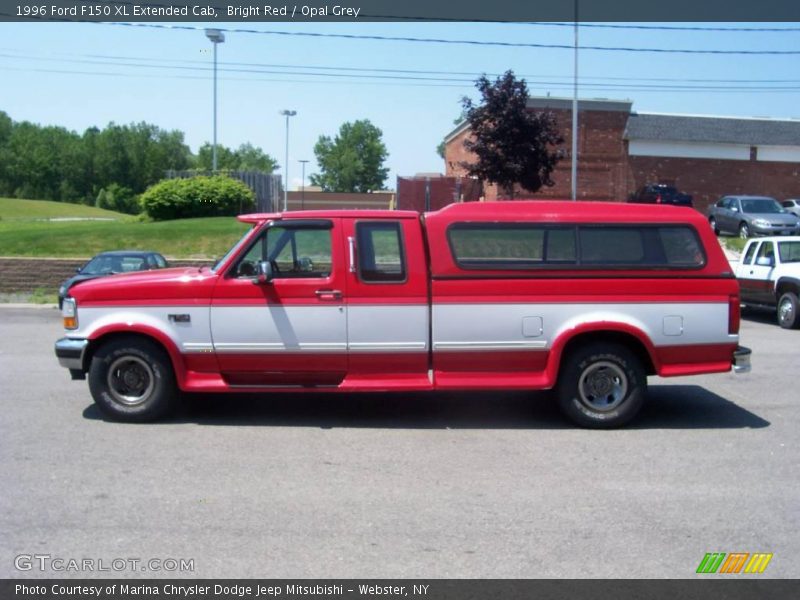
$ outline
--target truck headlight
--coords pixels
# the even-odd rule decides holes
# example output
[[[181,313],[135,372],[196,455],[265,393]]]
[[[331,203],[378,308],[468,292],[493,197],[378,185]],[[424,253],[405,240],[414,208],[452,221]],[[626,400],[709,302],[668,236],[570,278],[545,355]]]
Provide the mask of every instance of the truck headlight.
[[[76,301],[72,298],[65,298],[62,305],[63,328],[70,330],[78,329],[77,306]]]

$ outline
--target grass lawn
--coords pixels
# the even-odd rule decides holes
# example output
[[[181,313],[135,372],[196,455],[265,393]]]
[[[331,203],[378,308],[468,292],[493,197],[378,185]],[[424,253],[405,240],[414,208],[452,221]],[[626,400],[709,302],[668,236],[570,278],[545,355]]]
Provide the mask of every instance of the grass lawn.
[[[28,200],[22,199],[0,198],[0,220],[31,221],[56,218],[108,218],[120,220],[131,220],[136,218],[129,215],[84,205],[40,200]]]
[[[193,219],[157,222],[142,222],[132,216],[87,206],[56,202],[0,198],[0,256],[88,258],[102,251],[121,249],[155,250],[170,258],[212,258],[222,256],[249,227],[232,217]],[[112,222],[102,220],[50,221],[46,219],[75,218],[113,218]]]
[[[725,246],[729,249],[741,253],[744,247],[748,240],[742,239],[738,237],[721,237]]]

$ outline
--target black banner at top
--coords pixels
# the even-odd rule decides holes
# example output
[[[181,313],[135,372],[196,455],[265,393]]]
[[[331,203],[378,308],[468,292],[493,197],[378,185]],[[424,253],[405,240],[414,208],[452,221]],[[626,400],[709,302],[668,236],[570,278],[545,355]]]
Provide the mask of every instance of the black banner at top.
[[[120,22],[217,22],[221,23],[270,22],[470,21],[503,22],[559,22],[566,21],[603,22],[735,22],[800,21],[800,3],[796,0],[760,0],[756,2],[737,2],[729,0],[401,0],[209,0],[37,0],[0,0],[0,21],[41,22],[63,21]]]

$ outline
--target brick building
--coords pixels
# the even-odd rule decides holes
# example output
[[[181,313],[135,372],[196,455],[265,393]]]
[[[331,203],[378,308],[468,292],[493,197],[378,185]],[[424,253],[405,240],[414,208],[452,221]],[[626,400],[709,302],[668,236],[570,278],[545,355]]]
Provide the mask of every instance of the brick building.
[[[580,100],[578,106],[578,197],[582,199],[623,201],[640,186],[649,183],[669,183],[694,196],[696,208],[702,210],[725,194],[763,194],[779,198],[800,197],[800,120],[635,113],[630,101],[600,100]],[[518,191],[514,195],[535,198],[569,198],[571,191],[571,157],[572,99],[538,97],[529,99],[530,110],[553,112],[558,127],[565,140],[562,150],[565,156],[553,173],[554,186],[532,194]],[[471,160],[462,143],[470,134],[466,123],[462,123],[445,137],[446,175],[459,176],[466,172],[459,163]],[[492,200],[506,196],[494,186],[485,186],[485,199]]]

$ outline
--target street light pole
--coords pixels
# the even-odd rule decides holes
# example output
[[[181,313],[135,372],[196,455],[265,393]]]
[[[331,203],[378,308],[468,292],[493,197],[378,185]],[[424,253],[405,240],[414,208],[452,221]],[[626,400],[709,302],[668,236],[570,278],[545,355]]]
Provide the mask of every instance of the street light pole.
[[[213,136],[212,159],[212,173],[217,172],[217,45],[225,41],[224,33],[218,29],[205,29],[206,37],[213,43]]]
[[[577,201],[577,173],[578,147],[577,143],[578,129],[578,0],[574,0],[574,80],[572,110],[572,145],[571,182],[571,196],[573,201]]]
[[[283,210],[284,212],[288,210],[288,197],[289,175],[289,118],[296,115],[297,111],[285,109],[279,112],[286,117],[286,131],[285,154],[285,180],[284,201]]]
[[[304,202],[305,180],[305,170],[306,164],[310,161],[306,159],[301,159],[297,162],[300,162],[302,166],[301,192],[301,210],[304,210]]]

